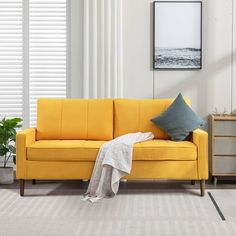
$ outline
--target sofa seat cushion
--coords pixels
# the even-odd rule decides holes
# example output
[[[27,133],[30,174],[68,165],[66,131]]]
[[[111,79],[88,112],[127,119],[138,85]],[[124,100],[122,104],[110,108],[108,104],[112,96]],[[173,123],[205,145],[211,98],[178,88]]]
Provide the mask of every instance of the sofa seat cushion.
[[[148,141],[138,143],[134,145],[133,154],[133,160],[144,160],[142,161],[149,160],[165,160],[188,161],[196,160],[197,158],[197,149],[196,145],[191,142],[187,141],[173,142],[175,141],[167,140],[162,140],[157,139]]]
[[[96,141],[74,140],[41,140],[34,143],[27,148],[27,159],[34,161],[95,161],[100,147],[106,141]],[[197,156],[197,150],[195,144],[187,141],[174,142],[169,140],[153,140],[149,141],[138,143],[134,145],[133,156],[133,160],[141,161],[152,160],[196,160]]]
[[[34,161],[93,161],[95,160],[101,145],[106,141],[100,141],[78,140],[41,140],[34,143],[27,148],[27,159]]]

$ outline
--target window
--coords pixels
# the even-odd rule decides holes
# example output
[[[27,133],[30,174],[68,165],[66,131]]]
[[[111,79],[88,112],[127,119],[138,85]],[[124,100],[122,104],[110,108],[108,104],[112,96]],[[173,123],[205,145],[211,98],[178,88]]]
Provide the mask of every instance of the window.
[[[67,0],[14,0],[6,1],[0,0],[0,116],[15,117],[13,116],[23,117],[24,121],[24,126],[30,126],[32,127],[36,125],[36,102],[39,97],[66,97],[67,87],[67,57],[68,53],[67,10]]]
[[[0,118],[5,116],[10,117],[23,117],[23,62],[22,55],[23,57],[22,36],[22,0],[15,1],[8,0],[4,1],[0,0]]]
[[[30,0],[29,9],[29,86],[30,108],[30,125],[34,127],[36,120],[36,101],[38,97],[66,97],[66,45],[67,41],[66,24],[66,0],[57,0],[53,1],[43,0]]]

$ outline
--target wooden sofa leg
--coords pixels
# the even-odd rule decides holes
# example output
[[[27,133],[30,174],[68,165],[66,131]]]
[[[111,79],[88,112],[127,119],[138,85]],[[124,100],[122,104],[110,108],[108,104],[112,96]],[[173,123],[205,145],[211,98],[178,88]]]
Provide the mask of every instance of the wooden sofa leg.
[[[36,180],[34,179],[32,179],[32,184],[35,185],[36,184]]]
[[[20,196],[24,196],[24,179],[20,179]]]
[[[200,188],[201,196],[203,197],[205,194],[205,180],[200,180]]]
[[[191,180],[191,185],[195,185],[195,180]]]

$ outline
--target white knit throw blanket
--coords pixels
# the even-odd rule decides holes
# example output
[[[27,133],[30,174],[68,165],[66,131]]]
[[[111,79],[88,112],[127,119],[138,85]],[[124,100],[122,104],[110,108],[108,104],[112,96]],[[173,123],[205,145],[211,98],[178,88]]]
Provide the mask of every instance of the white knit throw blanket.
[[[113,140],[109,141],[102,145],[97,156],[96,161],[91,178],[87,191],[83,199],[82,200],[86,201],[95,202],[102,198],[106,198],[115,196],[118,190],[119,186],[119,182],[122,177],[130,174],[132,166],[132,160],[133,144],[135,143],[153,139],[154,137],[153,133],[149,132],[144,133],[140,132],[135,133],[130,133],[119,137]]]

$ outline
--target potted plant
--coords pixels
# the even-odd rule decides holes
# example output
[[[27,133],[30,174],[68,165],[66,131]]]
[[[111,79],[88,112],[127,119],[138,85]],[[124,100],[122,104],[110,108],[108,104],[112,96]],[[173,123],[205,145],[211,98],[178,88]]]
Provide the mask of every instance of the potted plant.
[[[10,184],[14,182],[14,176],[13,167],[8,167],[7,165],[8,161],[12,158],[14,163],[16,162],[16,150],[15,146],[16,134],[16,129],[22,127],[21,122],[22,122],[22,118],[15,118],[9,119],[3,118],[0,122],[0,155],[3,159],[3,166],[0,166],[0,184]]]

